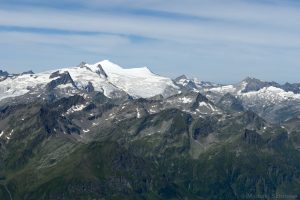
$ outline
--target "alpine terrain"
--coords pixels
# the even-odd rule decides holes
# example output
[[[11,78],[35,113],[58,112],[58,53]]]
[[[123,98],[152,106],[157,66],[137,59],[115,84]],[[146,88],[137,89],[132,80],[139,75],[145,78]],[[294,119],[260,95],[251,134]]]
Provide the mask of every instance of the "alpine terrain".
[[[249,77],[238,83],[225,85],[192,79],[183,75],[175,79],[160,76],[150,71],[147,67],[137,68],[123,68],[107,60],[93,64],[82,63],[75,67],[68,67],[36,74],[32,71],[16,74],[0,71],[0,200],[28,200],[101,199],[105,200],[122,199],[183,199],[224,199],[228,200],[241,199],[300,199],[300,83],[285,83],[267,82]]]

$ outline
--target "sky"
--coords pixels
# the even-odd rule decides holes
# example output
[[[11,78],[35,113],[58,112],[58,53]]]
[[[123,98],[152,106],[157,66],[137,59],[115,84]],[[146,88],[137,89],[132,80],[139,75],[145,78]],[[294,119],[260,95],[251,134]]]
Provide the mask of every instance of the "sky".
[[[125,68],[146,66],[158,74],[174,78],[182,74],[202,80],[223,83],[229,83],[238,82],[248,76],[270,81],[285,82],[300,82],[300,2],[296,0],[153,0],[43,0],[0,0],[0,69],[15,73],[31,70],[38,72],[62,67],[77,66],[80,62],[95,63],[102,60],[107,59]]]

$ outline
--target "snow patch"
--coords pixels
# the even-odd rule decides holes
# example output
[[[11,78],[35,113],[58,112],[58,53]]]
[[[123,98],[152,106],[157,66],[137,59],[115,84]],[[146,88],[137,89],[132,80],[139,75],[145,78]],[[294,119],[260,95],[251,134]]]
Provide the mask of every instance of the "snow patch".
[[[210,91],[215,92],[221,93],[223,94],[227,93],[231,93],[235,92],[236,88],[232,85],[227,85],[225,86],[217,87],[209,89]]]
[[[149,109],[149,113],[152,114],[156,113],[157,112],[153,109]]]
[[[31,89],[36,88],[43,87],[52,80],[54,80],[58,78],[59,77],[51,78],[50,77],[51,73],[52,75],[52,70],[51,72],[49,71],[50,72],[46,72],[33,75],[29,74],[26,74],[14,76],[9,77],[3,81],[0,82],[0,100],[11,97],[15,97],[23,95],[31,91]]]
[[[203,106],[207,106],[207,103],[202,101],[203,102],[199,102],[199,106],[202,107]]]
[[[80,104],[82,105],[77,105],[73,106],[69,109],[68,109],[66,113],[67,115],[75,112],[81,111],[87,106],[84,104]]]
[[[194,102],[193,101],[193,99],[185,97],[179,99],[182,103],[186,104]]]
[[[141,113],[140,113],[138,108],[136,108],[137,116],[137,118],[141,118]]]
[[[100,124],[98,123],[93,122],[92,125],[93,126],[98,126]]]
[[[252,92],[243,93],[242,96],[244,98],[249,98],[254,99],[252,98],[264,100],[271,103],[277,103],[281,101],[285,101],[291,99],[300,99],[300,94],[296,94],[292,92],[287,92],[280,88],[274,87],[275,86],[271,86],[269,87],[265,87],[257,91],[250,91]]]

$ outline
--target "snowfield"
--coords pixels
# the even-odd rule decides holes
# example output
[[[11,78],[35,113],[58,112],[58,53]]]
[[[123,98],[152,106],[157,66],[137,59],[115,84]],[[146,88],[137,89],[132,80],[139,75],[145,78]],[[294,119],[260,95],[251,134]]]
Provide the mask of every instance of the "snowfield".
[[[259,84],[263,83],[262,81],[249,78],[237,84],[223,85],[223,86],[207,82],[200,81],[196,79],[189,79],[183,76],[175,81],[169,78],[152,73],[147,67],[135,68],[124,68],[107,60],[103,60],[94,64],[87,64],[83,63],[79,66],[75,67],[68,67],[35,74],[29,74],[11,75],[7,77],[0,77],[0,101],[8,98],[20,96],[27,94],[34,95],[45,98],[41,94],[46,91],[48,84],[53,81],[56,83],[51,85],[63,94],[82,94],[83,90],[102,92],[105,96],[110,98],[119,97],[123,95],[129,95],[134,98],[149,98],[158,95],[165,97],[169,97],[175,94],[180,94],[185,91],[181,87],[185,87],[195,92],[207,93],[207,98],[212,99],[214,94],[221,96],[230,93],[236,97],[248,102],[264,101],[267,104],[274,104],[281,102],[292,100],[300,101],[300,94],[296,94],[292,92],[287,92],[280,88],[272,86],[264,87],[244,92],[249,81]],[[180,101],[184,104],[188,104],[193,101],[188,97],[181,97]],[[72,80],[60,82],[60,78],[64,75],[68,75],[64,78],[68,78]]]
[[[105,60],[94,64],[87,64],[76,67],[60,68],[62,69],[48,71],[44,73],[16,75],[8,77],[0,82],[0,100],[11,97],[21,96],[30,92],[34,92],[39,89],[43,89],[52,81],[59,78],[58,76],[50,78],[53,73],[58,71],[59,75],[68,72],[77,88],[74,89],[85,90],[90,84],[95,91],[103,92],[106,97],[111,97],[113,92],[125,92],[135,98],[147,98],[162,94],[163,95],[167,96],[177,92],[178,88],[173,83],[172,79],[153,74],[147,67],[137,68],[125,69],[107,60]],[[67,87],[73,87],[69,82],[68,84],[56,86],[59,89],[63,89]],[[170,91],[174,91],[174,92],[168,93]]]
[[[108,81],[117,87],[123,90],[132,96],[137,97],[147,98],[155,96],[155,95],[164,94],[165,90],[170,87],[176,89],[178,88],[175,86],[170,78],[159,76],[151,72],[147,67],[137,68],[125,69],[107,60],[105,60],[100,62],[93,65],[86,65],[95,71],[97,70],[97,66],[101,65],[108,77]]]

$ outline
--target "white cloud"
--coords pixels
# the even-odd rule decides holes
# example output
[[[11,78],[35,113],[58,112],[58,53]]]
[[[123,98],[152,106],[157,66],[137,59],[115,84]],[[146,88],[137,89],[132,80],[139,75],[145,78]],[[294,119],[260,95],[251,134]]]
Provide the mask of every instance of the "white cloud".
[[[108,1],[90,0],[81,2],[85,9],[56,9],[45,6],[18,6],[2,7],[0,2],[0,26],[27,27],[41,29],[57,29],[77,32],[73,34],[56,33],[47,34],[47,30],[40,33],[34,30],[25,32],[13,30],[0,32],[0,44],[6,48],[0,48],[0,56],[1,64],[15,66],[14,71],[30,66],[55,66],[67,64],[76,64],[83,60],[92,62],[107,58],[127,66],[149,65],[155,72],[173,76],[182,73],[192,74],[212,81],[225,80],[230,71],[229,79],[242,79],[242,76],[261,74],[263,69],[265,75],[279,79],[283,74],[276,71],[276,67],[284,66],[286,70],[290,71],[290,80],[296,80],[299,69],[298,58],[300,54],[300,7],[281,1],[271,1],[274,3],[258,3],[258,1],[232,0],[168,0],[164,1],[158,0],[132,0],[126,1],[116,0]],[[155,39],[139,43],[131,39],[132,35]],[[94,32],[103,32],[108,34],[90,35],[78,34],[79,31]],[[67,0],[71,5],[80,1]],[[28,66],[19,67],[24,63]],[[144,8],[149,11],[143,13]],[[44,69],[35,70],[40,71]]]
[[[140,36],[153,38],[161,40],[170,40],[183,43],[196,43],[201,40],[225,41],[230,42],[245,43],[255,45],[266,45],[284,47],[300,47],[299,35],[297,31],[286,29],[282,29],[259,27],[255,25],[248,25],[229,23],[224,23],[217,21],[205,21],[201,22],[197,21],[190,21],[176,20],[165,18],[142,16],[137,17],[130,15],[113,15],[108,13],[104,13],[68,12],[63,12],[55,10],[41,10],[28,12],[28,10],[8,11],[0,10],[0,25],[13,26],[30,27],[41,28],[60,29],[76,31],[94,31],[118,34],[136,35]]]

